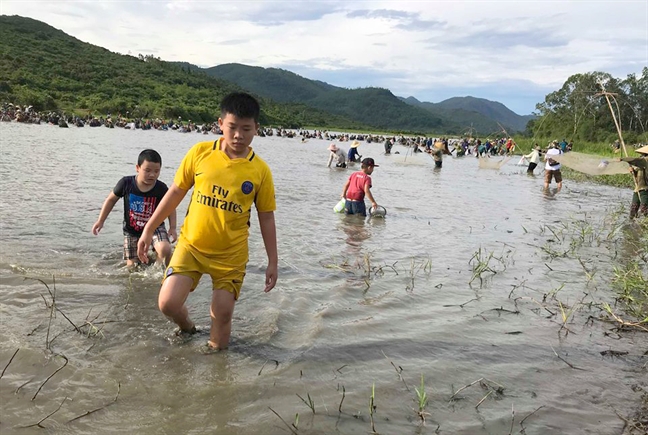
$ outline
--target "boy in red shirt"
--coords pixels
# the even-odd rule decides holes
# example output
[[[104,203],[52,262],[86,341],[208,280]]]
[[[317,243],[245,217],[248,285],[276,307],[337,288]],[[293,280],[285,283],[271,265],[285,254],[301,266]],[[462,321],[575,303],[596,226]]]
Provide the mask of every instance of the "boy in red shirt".
[[[371,175],[375,167],[380,167],[376,165],[373,158],[364,158],[361,163],[362,171],[353,172],[344,186],[341,197],[345,199],[345,214],[358,214],[366,217],[366,207],[364,201],[365,196],[369,199],[374,209],[378,206],[370,190],[372,186]]]

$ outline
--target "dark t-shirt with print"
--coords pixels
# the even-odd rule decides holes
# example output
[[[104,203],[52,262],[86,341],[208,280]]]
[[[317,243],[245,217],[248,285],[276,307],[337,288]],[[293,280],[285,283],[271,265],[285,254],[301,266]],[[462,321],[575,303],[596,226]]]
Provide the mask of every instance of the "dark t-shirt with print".
[[[127,176],[120,179],[113,191],[115,195],[124,199],[124,217],[123,228],[124,234],[141,235],[144,227],[150,218],[168,189],[166,184],[158,180],[152,189],[146,192],[141,192],[137,186],[136,181],[136,176]]]

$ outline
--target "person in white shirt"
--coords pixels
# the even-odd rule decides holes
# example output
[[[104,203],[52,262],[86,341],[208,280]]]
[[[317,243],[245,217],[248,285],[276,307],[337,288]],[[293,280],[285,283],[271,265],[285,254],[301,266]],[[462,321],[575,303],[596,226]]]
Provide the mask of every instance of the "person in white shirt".
[[[327,167],[330,167],[334,159],[337,159],[336,167],[341,168],[346,168],[346,152],[338,147],[334,144],[331,144],[328,149],[330,153],[327,165]]]
[[[544,159],[546,162],[545,168],[544,187],[546,189],[548,189],[551,183],[553,177],[557,184],[557,192],[561,191],[562,185],[561,164],[557,161],[552,158],[552,156],[556,156],[562,154],[562,152],[558,147],[558,143],[552,143],[552,144],[546,154]]]
[[[523,156],[529,163],[527,171],[528,174],[533,174],[534,169],[535,169],[540,162],[540,148],[536,143],[535,146],[531,153]]]

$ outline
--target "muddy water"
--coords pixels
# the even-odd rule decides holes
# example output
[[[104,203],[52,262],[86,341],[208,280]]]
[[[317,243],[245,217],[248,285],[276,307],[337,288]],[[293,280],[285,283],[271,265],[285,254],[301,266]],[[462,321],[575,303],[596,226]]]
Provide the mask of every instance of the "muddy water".
[[[157,311],[156,300],[161,272],[153,267],[130,275],[121,265],[121,202],[108,219],[100,237],[89,233],[106,195],[121,176],[133,173],[136,156],[142,148],[156,148],[163,157],[162,181],[170,182],[183,155],[194,142],[217,137],[193,134],[2,124],[0,167],[0,323],[0,368],[19,350],[0,380],[1,433],[43,433],[39,427],[25,428],[61,408],[41,423],[50,433],[91,434],[104,433],[269,434],[294,432],[308,434],[363,434],[371,430],[369,400],[374,386],[374,430],[386,434],[440,433],[451,434],[499,434],[526,430],[527,434],[619,434],[624,424],[615,412],[628,416],[640,400],[633,386],[646,380],[646,335],[611,333],[612,325],[587,318],[601,314],[594,304],[614,301],[609,287],[613,265],[627,257],[633,230],[615,224],[609,217],[618,204],[629,201],[629,191],[568,182],[556,196],[542,193],[540,177],[530,178],[510,162],[500,170],[480,170],[474,158],[447,159],[438,171],[428,155],[409,156],[398,146],[399,155],[383,156],[381,144],[362,144],[359,153],[376,158],[373,194],[388,211],[386,219],[362,221],[331,212],[350,170],[327,170],[327,141],[274,138],[255,138],[254,148],[273,168],[277,191],[280,282],[270,295],[263,293],[265,255],[256,220],[252,222],[248,273],[235,314],[231,350],[205,356],[200,347],[207,341],[209,282],[205,278],[189,300],[189,310],[203,332],[188,342],[174,337],[174,327]],[[419,424],[415,396],[423,374],[428,399],[425,427]],[[477,258],[487,262],[491,269],[470,283]],[[50,321],[50,296],[44,284],[55,294],[57,311]],[[610,350],[629,353],[618,358],[600,354]],[[569,321],[562,330],[561,303]],[[580,261],[595,277],[589,282]],[[186,200],[177,215],[184,216]]]

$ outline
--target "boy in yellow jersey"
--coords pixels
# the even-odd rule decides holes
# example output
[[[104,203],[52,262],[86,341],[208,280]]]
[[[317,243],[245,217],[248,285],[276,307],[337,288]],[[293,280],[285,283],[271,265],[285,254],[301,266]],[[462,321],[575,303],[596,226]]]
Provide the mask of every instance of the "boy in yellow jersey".
[[[138,243],[138,256],[142,261],[147,262],[146,253],[155,229],[178,205],[193,186],[193,193],[175,250],[165,274],[158,301],[160,310],[180,327],[180,332],[195,333],[195,326],[189,317],[185,302],[190,292],[194,290],[203,274],[208,274],[212,277],[211,322],[209,346],[214,349],[226,349],[229,343],[233,310],[242,285],[248,259],[248,230],[252,203],[257,210],[260,228],[268,259],[264,292],[269,292],[275,286],[278,273],[278,260],[274,211],[276,207],[273,179],[269,166],[256,155],[250,145],[259,127],[260,104],[247,93],[233,93],[223,98],[218,123],[224,135],[216,141],[196,143],[186,154],[167,193],[145,227]]]

